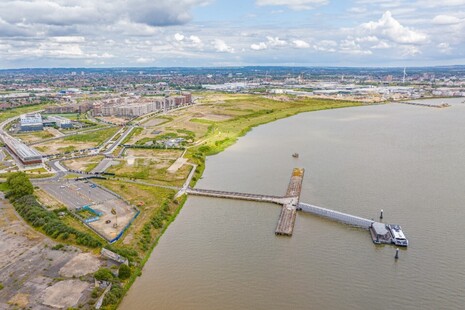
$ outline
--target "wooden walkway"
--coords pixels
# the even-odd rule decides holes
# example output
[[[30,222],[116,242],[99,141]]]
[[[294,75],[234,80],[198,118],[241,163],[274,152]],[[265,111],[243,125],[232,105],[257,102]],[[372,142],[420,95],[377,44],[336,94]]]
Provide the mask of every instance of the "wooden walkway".
[[[291,177],[286,194],[286,198],[287,197],[291,198],[291,201],[283,205],[280,215],[275,233],[277,235],[284,235],[291,236],[293,232],[296,217],[297,209],[299,204],[302,185],[304,174],[304,169],[295,168],[292,173]]]
[[[275,233],[277,235],[283,235],[290,236],[292,235],[296,218],[296,214],[299,207],[300,196],[304,174],[304,169],[295,168],[292,173],[291,177],[285,196],[264,195],[247,193],[231,192],[215,190],[202,189],[186,188],[185,192],[186,194],[210,197],[234,199],[254,201],[275,203],[282,205],[282,208]]]

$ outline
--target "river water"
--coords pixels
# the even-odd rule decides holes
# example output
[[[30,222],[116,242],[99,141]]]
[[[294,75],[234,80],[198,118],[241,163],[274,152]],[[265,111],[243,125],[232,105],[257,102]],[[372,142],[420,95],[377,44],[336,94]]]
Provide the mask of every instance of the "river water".
[[[347,226],[308,214],[298,213],[293,237],[275,236],[274,232],[280,210],[279,205],[196,197],[190,197],[175,221],[164,234],[141,274],[119,308],[125,309],[463,309],[465,302],[465,208],[465,106],[462,99],[447,99],[452,107],[440,109],[396,104],[329,110],[302,114],[255,128],[226,151],[208,158],[205,172],[197,187],[202,188],[270,194],[284,194],[293,166],[306,168],[301,201],[368,218],[377,218],[384,208],[384,222],[401,224],[410,242],[408,249],[402,249],[398,261],[394,260],[395,247],[374,245],[367,231]],[[295,151],[301,155],[297,160],[290,155]]]

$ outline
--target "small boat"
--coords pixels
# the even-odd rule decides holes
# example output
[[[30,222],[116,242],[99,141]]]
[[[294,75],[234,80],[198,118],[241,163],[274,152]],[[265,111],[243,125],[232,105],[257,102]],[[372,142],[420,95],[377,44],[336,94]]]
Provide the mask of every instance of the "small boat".
[[[404,234],[400,225],[396,225],[390,224],[392,225],[385,225],[390,229],[392,236],[392,243],[393,243],[398,246],[403,246],[407,247],[408,245],[408,241]]]
[[[298,153],[294,153],[291,155],[295,158],[298,158],[299,156],[299,154]]]

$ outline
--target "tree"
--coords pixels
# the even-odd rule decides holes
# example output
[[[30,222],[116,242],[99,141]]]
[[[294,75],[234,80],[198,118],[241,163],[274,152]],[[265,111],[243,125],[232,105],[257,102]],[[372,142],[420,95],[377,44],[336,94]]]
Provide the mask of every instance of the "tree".
[[[6,182],[10,190],[8,193],[8,196],[13,198],[14,200],[33,193],[34,189],[32,184],[24,172],[19,172],[11,174],[8,178]]]
[[[122,280],[128,279],[131,275],[131,270],[129,266],[125,264],[121,264],[119,268],[118,275],[118,277]]]

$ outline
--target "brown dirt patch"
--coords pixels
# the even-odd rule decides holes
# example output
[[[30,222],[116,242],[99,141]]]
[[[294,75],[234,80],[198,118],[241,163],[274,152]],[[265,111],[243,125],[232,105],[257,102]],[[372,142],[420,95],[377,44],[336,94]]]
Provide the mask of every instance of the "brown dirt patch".
[[[29,294],[19,293],[12,298],[8,301],[9,304],[17,306],[23,309],[27,307],[29,303]]]

